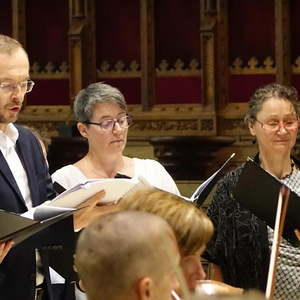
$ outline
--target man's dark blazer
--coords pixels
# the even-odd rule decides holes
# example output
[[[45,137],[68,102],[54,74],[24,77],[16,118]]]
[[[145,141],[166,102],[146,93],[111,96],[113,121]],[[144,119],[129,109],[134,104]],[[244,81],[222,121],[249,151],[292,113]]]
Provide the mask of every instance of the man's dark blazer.
[[[25,241],[12,249],[6,257],[0,266],[0,300],[8,299],[13,300],[33,300],[35,291],[36,279],[36,266],[35,251],[32,247],[30,241]],[[26,172],[33,206],[38,205],[47,200],[52,199],[55,195],[52,185],[51,178],[48,171],[48,167],[42,152],[40,144],[36,137],[28,130],[20,126],[16,125],[19,135],[16,145],[16,149]],[[0,209],[20,214],[27,211],[26,205],[15,180],[6,161],[0,151]]]

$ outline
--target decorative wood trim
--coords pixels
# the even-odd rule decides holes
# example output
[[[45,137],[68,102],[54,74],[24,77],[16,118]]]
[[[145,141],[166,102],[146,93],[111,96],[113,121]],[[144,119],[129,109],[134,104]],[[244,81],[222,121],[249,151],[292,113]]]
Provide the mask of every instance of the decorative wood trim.
[[[228,69],[229,75],[272,75],[276,74],[276,69],[275,62],[270,56],[261,62],[254,57],[251,57],[245,64],[239,57],[234,60],[232,65]],[[187,67],[181,59],[177,59],[172,66],[167,60],[162,60],[157,69],[156,70],[156,77],[160,78],[163,77],[201,77],[202,70],[199,67],[199,63],[196,59],[192,59]],[[100,70],[97,70],[97,79],[106,78],[141,78],[140,64],[136,61],[132,61],[128,66],[123,61],[119,60],[113,65],[104,60],[101,64]],[[38,62],[34,62],[31,67],[31,77],[34,79],[69,79],[69,67],[66,62],[62,62],[59,66],[55,66],[52,62],[48,62],[45,66],[41,66]],[[300,74],[300,55],[292,65],[292,74]]]
[[[52,62],[48,62],[43,68],[38,62],[34,62],[31,67],[30,74],[32,79],[69,79],[69,67],[67,63],[66,62],[62,62],[60,66],[56,67]]]
[[[140,0],[140,29],[141,51],[141,100],[142,106],[144,111],[150,110],[155,103],[156,96],[155,95],[155,49],[154,26],[154,0]]]
[[[100,70],[97,70],[98,78],[130,78],[141,77],[140,64],[135,60],[126,65],[122,60],[118,60],[114,65],[111,64],[107,61],[103,61],[100,66]],[[196,59],[192,59],[187,67],[181,59],[177,59],[172,66],[167,60],[162,60],[158,67],[156,69],[156,76],[159,77],[197,76],[201,76],[201,71],[199,68],[199,63]]]
[[[191,135],[216,136],[216,117],[214,113],[208,111],[200,105],[184,105],[157,105],[153,107],[151,111],[143,111],[143,107],[140,105],[129,105],[129,113],[134,115],[134,123],[130,129],[130,135],[138,137],[143,136],[153,136],[176,135],[180,136],[187,135]],[[75,123],[74,117],[72,112],[70,106],[26,106],[23,110],[19,117],[19,123],[38,122],[51,122],[55,124],[71,124]]]
[[[274,60],[270,57],[268,57],[264,60],[262,64],[254,57],[250,58],[246,65],[244,65],[244,63],[241,58],[237,57],[233,62],[233,64],[230,68],[230,74],[235,75],[245,75],[266,74],[274,74],[276,73],[276,69]],[[299,63],[300,65],[300,61],[299,59]]]

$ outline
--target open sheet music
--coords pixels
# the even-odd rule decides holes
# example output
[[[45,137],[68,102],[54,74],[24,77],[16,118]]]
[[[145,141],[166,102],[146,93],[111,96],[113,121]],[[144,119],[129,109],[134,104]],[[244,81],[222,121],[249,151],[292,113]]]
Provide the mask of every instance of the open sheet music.
[[[235,155],[235,153],[232,153],[229,158],[225,161],[223,165],[198,187],[190,198],[185,198],[186,200],[191,201],[196,203],[199,208],[203,203],[213,188],[214,186],[223,174],[224,169],[228,166],[228,164]]]
[[[101,190],[105,190],[105,196],[101,199],[101,203],[106,204],[115,203],[122,197],[132,189],[140,182],[141,178],[137,179],[133,178],[132,179],[122,178],[108,178],[104,179],[91,179],[77,185],[65,191],[59,195],[46,205],[48,206],[63,207],[74,208],[76,207]]]

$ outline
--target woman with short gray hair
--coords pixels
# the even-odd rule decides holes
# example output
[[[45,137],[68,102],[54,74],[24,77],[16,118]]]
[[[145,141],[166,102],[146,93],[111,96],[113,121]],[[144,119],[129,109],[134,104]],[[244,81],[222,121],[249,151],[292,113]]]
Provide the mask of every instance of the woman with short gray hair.
[[[80,91],[76,97],[74,104],[74,112],[78,122],[77,127],[81,135],[87,139],[89,148],[88,152],[82,159],[71,165],[68,165],[56,171],[52,176],[53,181],[68,189],[89,179],[96,178],[133,177],[137,177],[141,175],[151,184],[156,187],[177,194],[179,194],[176,184],[169,174],[161,164],[155,160],[132,158],[123,155],[127,140],[128,129],[132,123],[132,117],[128,114],[127,107],[123,94],[116,88],[101,82],[97,82]]]

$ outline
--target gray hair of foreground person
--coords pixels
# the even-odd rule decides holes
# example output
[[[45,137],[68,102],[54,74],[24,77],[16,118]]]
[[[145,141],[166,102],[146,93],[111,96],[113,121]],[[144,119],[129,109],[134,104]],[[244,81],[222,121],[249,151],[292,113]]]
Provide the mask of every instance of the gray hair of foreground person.
[[[93,83],[87,86],[86,88],[81,90],[77,95],[75,99],[73,108],[77,121],[83,123],[90,120],[92,116],[93,112],[93,106],[98,103],[114,103],[118,105],[121,109],[127,112],[127,107],[124,96],[118,89],[107,84],[100,82],[96,82],[98,83]]]
[[[148,299],[169,299],[171,291],[175,286],[176,281],[175,277],[176,269],[179,264],[179,254],[174,234],[168,224],[161,217],[146,213],[130,211],[121,211],[112,213],[105,215],[93,222],[83,230],[78,241],[75,258],[75,265],[81,279],[89,300],[103,299],[107,300],[122,299],[144,299],[141,295],[147,293],[150,295]],[[163,293],[168,296],[163,297]]]

